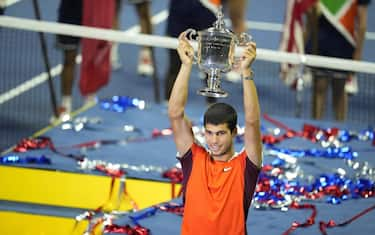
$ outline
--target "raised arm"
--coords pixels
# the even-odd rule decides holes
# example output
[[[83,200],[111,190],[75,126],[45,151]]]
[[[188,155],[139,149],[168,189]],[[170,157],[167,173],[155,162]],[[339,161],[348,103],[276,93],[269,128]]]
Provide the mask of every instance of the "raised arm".
[[[194,140],[192,129],[191,130],[192,125],[185,115],[185,106],[187,102],[189,82],[193,59],[194,50],[186,38],[185,31],[179,35],[179,44],[177,49],[180,59],[182,63],[171,93],[168,105],[168,113],[170,121],[174,136],[174,139],[179,156],[183,156],[187,152],[191,146]]]
[[[241,71],[243,79],[243,97],[245,117],[245,132],[244,137],[245,149],[248,157],[256,166],[260,167],[262,164],[262,147],[260,127],[260,110],[258,98],[256,89],[253,79],[252,81],[253,72],[251,68],[252,63],[256,56],[256,44],[253,42],[248,43],[243,53],[241,65]]]

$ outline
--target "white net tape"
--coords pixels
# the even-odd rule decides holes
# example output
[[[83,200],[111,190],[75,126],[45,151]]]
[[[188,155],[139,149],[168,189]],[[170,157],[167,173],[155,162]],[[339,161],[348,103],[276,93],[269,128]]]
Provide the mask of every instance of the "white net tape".
[[[83,26],[65,24],[21,18],[6,16],[0,16],[0,26],[5,27],[42,32],[55,34],[70,35],[79,37],[90,38],[105,40],[116,42],[124,43],[173,49],[177,47],[178,43],[177,39],[169,37],[134,33],[128,33],[115,30],[105,29]],[[294,53],[290,53],[273,50],[258,48],[257,51],[257,59],[266,61],[283,63],[298,64],[303,64],[308,66],[341,70],[364,73],[375,74],[375,63],[362,61],[358,61],[311,55],[303,55]],[[241,53],[241,48],[237,48],[236,53],[237,54]]]

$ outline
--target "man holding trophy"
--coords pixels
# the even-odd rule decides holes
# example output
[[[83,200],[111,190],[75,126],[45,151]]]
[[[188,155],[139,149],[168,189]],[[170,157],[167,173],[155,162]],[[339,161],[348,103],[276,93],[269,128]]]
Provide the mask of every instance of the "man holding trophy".
[[[218,235],[225,234],[247,234],[246,227],[246,219],[262,163],[262,148],[260,128],[260,109],[255,85],[253,79],[253,73],[251,66],[256,56],[256,44],[252,42],[246,42],[241,59],[241,70],[243,89],[243,95],[245,122],[244,149],[239,153],[235,153],[234,146],[234,138],[237,134],[237,114],[233,107],[224,103],[216,103],[209,106],[204,115],[204,134],[207,147],[201,146],[195,142],[191,123],[185,115],[185,106],[187,102],[190,76],[194,59],[194,50],[188,40],[186,31],[179,36],[179,45],[177,49],[182,64],[173,87],[168,107],[168,112],[178,153],[177,157],[181,163],[184,176],[183,185],[184,213],[181,230],[181,234],[214,234]],[[211,69],[215,64],[211,63]],[[228,53],[229,57],[233,52]]]

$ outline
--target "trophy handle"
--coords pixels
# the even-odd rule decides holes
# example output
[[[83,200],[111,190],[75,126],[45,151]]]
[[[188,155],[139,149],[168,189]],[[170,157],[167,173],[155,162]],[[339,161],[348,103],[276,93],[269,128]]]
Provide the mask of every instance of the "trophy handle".
[[[185,31],[185,38],[189,41],[198,42],[198,40],[196,39],[198,36],[198,32],[194,29],[190,28]],[[195,51],[194,50],[193,59],[193,64],[197,64],[198,59]]]
[[[190,28],[188,29],[184,32],[186,36],[185,36],[187,40],[192,41],[196,41],[194,37],[194,36],[198,35],[197,31],[194,29]]]
[[[240,46],[244,46],[248,43],[252,41],[252,36],[244,32],[242,32],[238,37],[237,35],[237,39],[236,44]]]

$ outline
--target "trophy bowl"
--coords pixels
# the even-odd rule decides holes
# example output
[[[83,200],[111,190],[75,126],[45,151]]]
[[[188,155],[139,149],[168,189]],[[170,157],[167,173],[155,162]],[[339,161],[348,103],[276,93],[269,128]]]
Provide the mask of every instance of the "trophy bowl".
[[[200,95],[211,97],[220,98],[227,97],[228,93],[221,89],[221,74],[229,71],[232,69],[234,61],[235,49],[236,45],[243,44],[250,41],[251,37],[245,33],[242,33],[239,38],[231,31],[225,28],[221,7],[217,14],[217,20],[212,27],[202,31],[197,32],[195,29],[189,29],[186,31],[187,39],[192,41],[196,41],[198,45],[197,53],[195,57],[196,62],[198,65],[199,69],[208,75],[207,80],[207,87],[201,88],[196,92]]]

